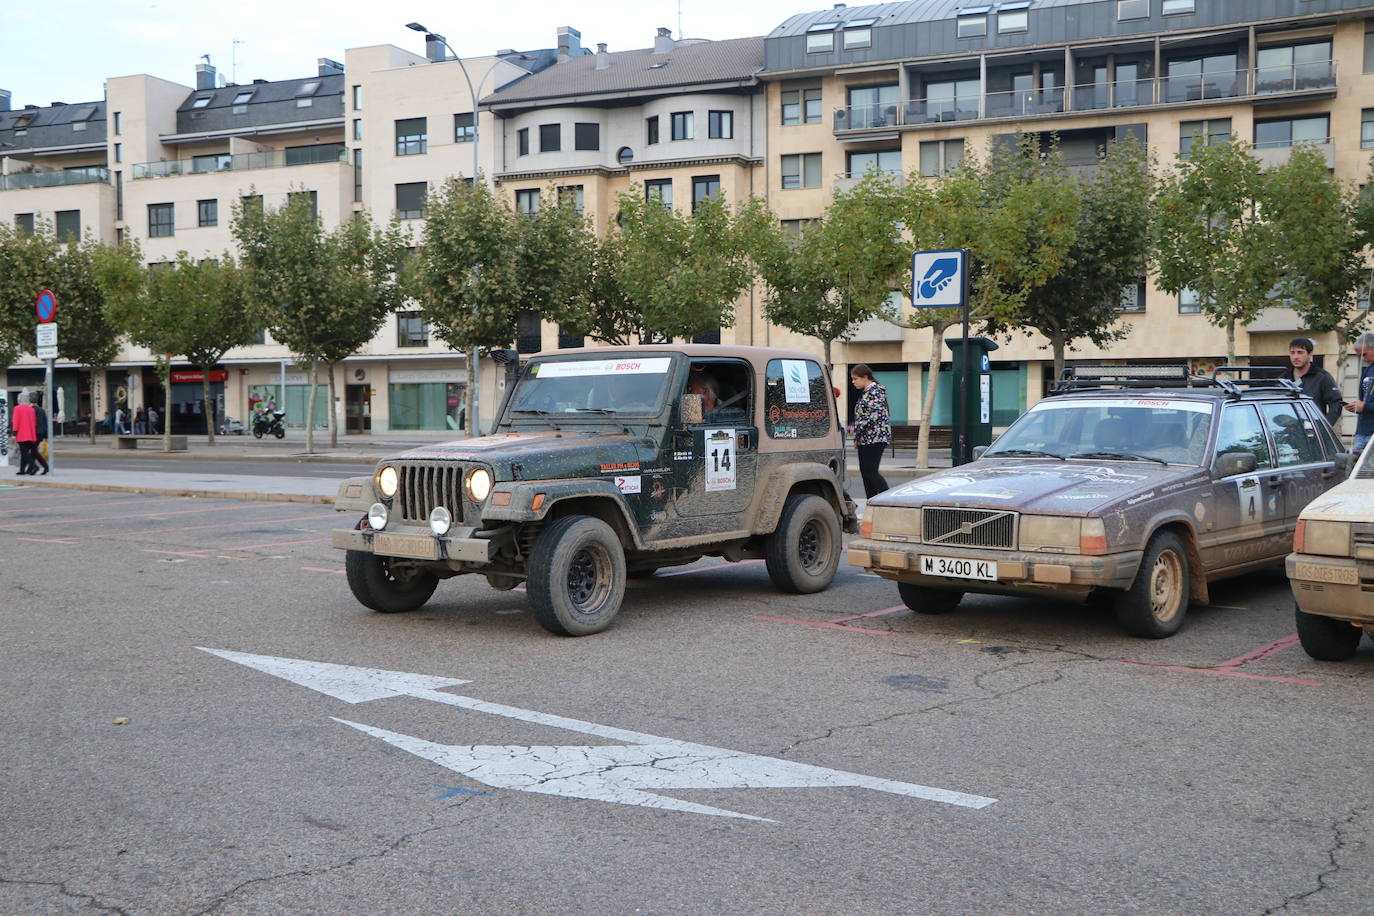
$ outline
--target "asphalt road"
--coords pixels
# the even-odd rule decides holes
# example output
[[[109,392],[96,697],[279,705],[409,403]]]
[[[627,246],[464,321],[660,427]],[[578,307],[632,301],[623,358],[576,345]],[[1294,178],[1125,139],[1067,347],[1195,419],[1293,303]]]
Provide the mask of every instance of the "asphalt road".
[[[1194,608],[1182,633],[1163,642],[1125,638],[1108,617],[1081,605],[973,597],[950,616],[918,616],[898,607],[894,586],[846,567],[830,591],[802,597],[778,595],[761,565],[711,561],[632,584],[617,625],[594,638],[556,639],[534,624],[520,592],[495,592],[478,578],[450,579],[421,612],[372,614],[352,600],[327,533],[341,518],[322,507],[17,488],[0,490],[0,683],[4,795],[0,833],[0,913],[118,913],[1358,913],[1373,895],[1367,714],[1374,697],[1374,648],[1339,666],[1312,662],[1292,643],[1292,605],[1280,572],[1215,587],[1216,608]]]

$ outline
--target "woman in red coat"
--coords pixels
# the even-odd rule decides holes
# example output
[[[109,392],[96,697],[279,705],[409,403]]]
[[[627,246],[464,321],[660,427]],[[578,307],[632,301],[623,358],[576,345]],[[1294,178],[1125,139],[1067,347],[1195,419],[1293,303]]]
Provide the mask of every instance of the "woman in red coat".
[[[26,391],[21,394],[11,414],[11,431],[20,451],[20,462],[18,474],[22,475],[26,474],[33,475],[37,473],[37,465],[36,456],[38,439],[37,432],[37,418],[31,402],[32,394]]]

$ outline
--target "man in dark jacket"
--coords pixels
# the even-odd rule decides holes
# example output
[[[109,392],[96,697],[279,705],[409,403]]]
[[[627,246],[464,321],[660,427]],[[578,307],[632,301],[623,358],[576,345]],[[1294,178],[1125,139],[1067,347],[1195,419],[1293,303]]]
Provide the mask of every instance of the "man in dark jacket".
[[[49,465],[43,454],[43,442],[49,438],[49,432],[48,415],[39,402],[40,400],[38,393],[33,393],[31,397],[35,416],[35,427],[37,438],[33,451],[33,459],[36,465],[42,465],[42,475],[47,475],[49,471]],[[37,474],[36,466],[31,468],[30,474]]]
[[[1315,401],[1333,427],[1339,421],[1343,407],[1343,399],[1335,379],[1329,372],[1314,365],[1311,358],[1316,345],[1312,339],[1299,337],[1291,341],[1289,346],[1290,368],[1282,377],[1298,383],[1306,396]]]

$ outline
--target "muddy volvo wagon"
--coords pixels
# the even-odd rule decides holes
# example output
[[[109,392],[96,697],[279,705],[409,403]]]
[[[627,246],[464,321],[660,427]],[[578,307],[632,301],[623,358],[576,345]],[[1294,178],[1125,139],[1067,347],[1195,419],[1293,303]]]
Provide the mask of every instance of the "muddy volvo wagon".
[[[805,352],[711,346],[645,346],[567,350],[533,356],[521,369],[489,436],[418,448],[380,462],[371,476],[344,481],[335,502],[336,509],[363,513],[352,529],[333,531],[332,546],[346,550],[347,582],[358,602],[385,613],[415,610],[431,598],[439,580],[475,572],[501,591],[525,583],[534,616],[548,631],[581,636],[607,628],[621,605],[626,579],[713,555],[732,561],[761,557],[775,586],[787,593],[808,593],[827,588],[839,566],[842,532],[857,530],[855,508],[843,491],[845,455],[831,384],[817,359]]]

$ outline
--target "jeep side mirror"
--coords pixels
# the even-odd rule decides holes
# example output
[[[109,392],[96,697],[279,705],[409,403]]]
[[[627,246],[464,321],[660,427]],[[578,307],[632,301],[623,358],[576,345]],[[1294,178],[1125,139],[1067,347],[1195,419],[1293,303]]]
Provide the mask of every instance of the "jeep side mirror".
[[[687,426],[702,423],[704,419],[703,397],[699,394],[682,394],[679,411],[681,425]]]
[[[1238,474],[1251,473],[1256,469],[1257,463],[1256,456],[1250,452],[1226,452],[1217,458],[1214,466],[1216,477],[1230,477]]]

